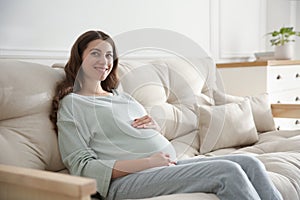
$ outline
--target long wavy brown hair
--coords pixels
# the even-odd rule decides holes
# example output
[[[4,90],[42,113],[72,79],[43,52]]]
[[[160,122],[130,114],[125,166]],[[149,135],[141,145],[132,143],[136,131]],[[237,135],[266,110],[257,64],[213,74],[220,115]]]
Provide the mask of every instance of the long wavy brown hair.
[[[84,51],[87,47],[90,42],[99,39],[103,40],[107,42],[112,46],[113,50],[113,66],[112,70],[106,79],[103,81],[101,83],[102,88],[107,91],[110,92],[117,86],[118,82],[117,70],[118,64],[118,58],[114,42],[110,36],[105,33],[101,31],[88,31],[79,36],[73,45],[71,50],[70,57],[64,68],[65,74],[65,79],[61,81],[61,82],[57,84],[56,89],[55,95],[52,102],[52,110],[50,115],[50,119],[54,126],[55,131],[58,132],[57,125],[56,126],[57,120],[57,114],[59,106],[59,101],[65,96],[72,92],[80,90],[80,84],[77,83],[80,82],[80,73],[82,61],[83,61],[82,56]]]

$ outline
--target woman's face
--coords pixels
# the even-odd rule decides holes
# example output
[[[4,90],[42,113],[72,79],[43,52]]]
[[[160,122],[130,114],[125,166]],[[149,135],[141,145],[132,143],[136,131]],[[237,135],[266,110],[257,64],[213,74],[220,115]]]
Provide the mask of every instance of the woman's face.
[[[88,44],[88,45],[86,49],[84,51],[82,57],[83,61],[82,63],[82,67],[84,79],[91,79],[97,81],[104,81],[107,77],[111,71],[113,67],[113,49],[111,45],[107,42],[103,40],[99,39],[96,40],[92,41]]]

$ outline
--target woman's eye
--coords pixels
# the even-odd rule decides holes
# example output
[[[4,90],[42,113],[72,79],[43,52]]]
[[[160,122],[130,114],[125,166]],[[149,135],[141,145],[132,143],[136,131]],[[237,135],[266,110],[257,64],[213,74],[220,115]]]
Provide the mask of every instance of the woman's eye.
[[[111,54],[107,54],[105,55],[109,58],[112,58],[114,56]]]
[[[95,51],[90,53],[92,54],[91,55],[95,56],[99,56],[101,54],[99,52]]]

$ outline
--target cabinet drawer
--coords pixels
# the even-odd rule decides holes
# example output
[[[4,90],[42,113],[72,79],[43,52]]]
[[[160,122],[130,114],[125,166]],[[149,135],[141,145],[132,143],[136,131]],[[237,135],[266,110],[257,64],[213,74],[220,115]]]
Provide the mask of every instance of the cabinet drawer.
[[[274,118],[275,123],[277,131],[278,130],[295,130],[299,129],[300,131],[300,119],[280,118]]]
[[[285,91],[281,92],[270,92],[269,95],[270,102],[275,103],[287,103],[300,104],[300,88],[298,89],[286,89]]]
[[[280,66],[269,67],[268,74],[268,78],[267,82],[268,86],[268,91],[270,92],[281,91],[285,91],[288,89],[295,89],[299,88],[300,90],[300,65],[295,65],[291,66]]]

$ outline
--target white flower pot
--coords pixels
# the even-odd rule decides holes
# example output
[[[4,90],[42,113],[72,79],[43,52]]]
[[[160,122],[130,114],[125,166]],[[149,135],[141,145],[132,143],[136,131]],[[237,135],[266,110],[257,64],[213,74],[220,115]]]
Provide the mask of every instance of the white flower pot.
[[[289,60],[293,58],[294,54],[294,47],[292,43],[286,43],[285,45],[279,46],[275,46],[275,59],[280,60]]]

